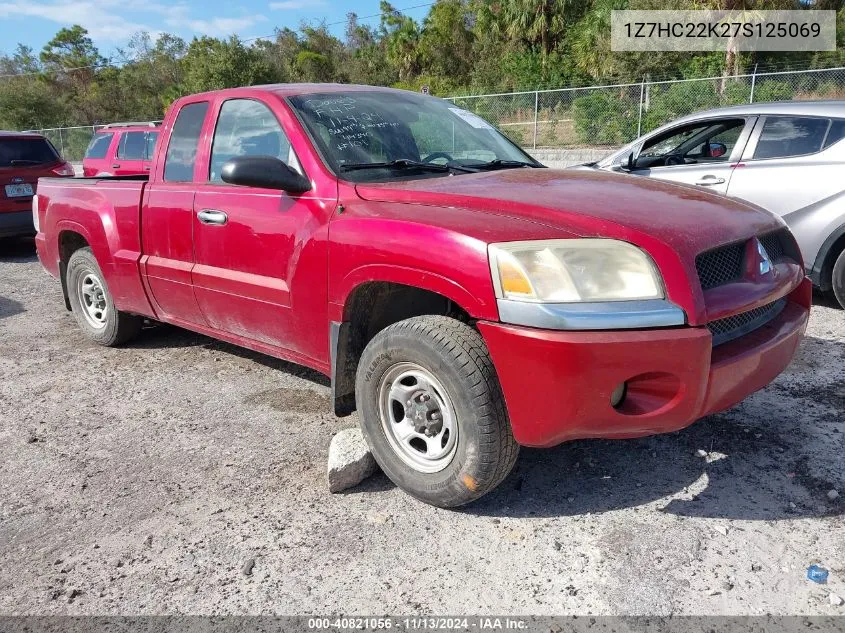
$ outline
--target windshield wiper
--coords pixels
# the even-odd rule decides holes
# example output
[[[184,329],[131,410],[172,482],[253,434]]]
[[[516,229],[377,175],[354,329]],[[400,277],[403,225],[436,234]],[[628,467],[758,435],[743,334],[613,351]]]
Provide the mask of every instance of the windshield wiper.
[[[353,163],[342,165],[338,168],[343,171],[352,171],[366,169],[388,168],[391,169],[417,169],[438,172],[449,172],[453,170],[469,173],[474,172],[474,169],[453,164],[448,164],[444,165],[432,163],[428,163],[407,159],[399,159],[391,161],[385,162],[361,163]]]
[[[25,165],[37,165],[42,164],[42,161],[37,160],[23,159],[14,159],[9,162],[10,166]]]
[[[479,169],[513,168],[526,167],[536,168],[539,165],[532,163],[515,160],[496,159],[488,162],[473,164],[469,166]]]

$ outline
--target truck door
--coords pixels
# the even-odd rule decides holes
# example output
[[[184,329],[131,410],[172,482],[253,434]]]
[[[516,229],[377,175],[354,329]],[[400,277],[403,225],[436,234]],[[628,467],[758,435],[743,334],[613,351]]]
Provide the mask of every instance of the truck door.
[[[313,324],[326,322],[327,298],[326,256],[324,248],[313,248],[315,234],[324,234],[326,216],[333,211],[337,196],[336,185],[330,199],[319,198],[315,190],[295,196],[282,191],[225,184],[221,178],[221,168],[230,158],[253,155],[277,157],[302,174],[302,169],[280,120],[268,104],[253,98],[221,99],[207,163],[206,182],[198,186],[194,202],[194,239],[195,265],[193,269],[194,290],[203,315],[210,326],[223,332],[313,358],[315,344],[325,348],[326,330]],[[321,337],[318,342],[311,341],[308,335]],[[293,287],[303,288],[294,298]],[[311,319],[310,327],[301,319]]]
[[[192,233],[193,227],[193,201],[195,192],[194,175],[199,141],[209,106],[208,100],[184,104],[179,111],[168,137],[161,139],[167,144],[165,159],[157,162],[156,171],[147,188],[141,214],[142,256],[141,263],[157,313],[176,323],[205,325],[205,321],[194,296],[190,272],[194,262]]]

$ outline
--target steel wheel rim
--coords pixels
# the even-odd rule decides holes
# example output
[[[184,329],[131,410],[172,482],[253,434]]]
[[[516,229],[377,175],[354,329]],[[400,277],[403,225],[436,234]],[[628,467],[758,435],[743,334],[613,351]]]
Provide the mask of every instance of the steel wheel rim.
[[[381,379],[378,391],[380,419],[385,436],[394,452],[406,465],[421,473],[435,473],[444,470],[454,457],[458,442],[458,429],[455,410],[450,398],[440,382],[432,373],[415,363],[405,362],[391,366]]]
[[[76,288],[82,314],[88,324],[97,330],[106,326],[109,311],[105,288],[103,283],[96,274],[89,272],[81,276]]]

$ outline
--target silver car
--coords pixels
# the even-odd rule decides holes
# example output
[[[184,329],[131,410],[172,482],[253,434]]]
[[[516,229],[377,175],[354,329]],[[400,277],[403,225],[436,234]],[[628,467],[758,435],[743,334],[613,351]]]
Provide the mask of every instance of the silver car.
[[[728,107],[701,112],[676,120],[642,137],[595,164],[597,168],[620,171],[698,186],[708,190],[747,200],[774,212],[785,220],[799,243],[810,278],[822,290],[833,290],[839,303],[845,308],[845,140],[845,101],[788,102]]]

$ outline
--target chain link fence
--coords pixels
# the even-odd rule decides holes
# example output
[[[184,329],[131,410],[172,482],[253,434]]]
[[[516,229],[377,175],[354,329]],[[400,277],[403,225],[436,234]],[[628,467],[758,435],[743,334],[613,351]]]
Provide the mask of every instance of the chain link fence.
[[[658,81],[525,92],[452,97],[448,99],[460,107],[478,114],[496,126],[514,141],[526,148],[616,148],[670,121],[697,111],[723,106],[776,101],[831,99],[845,99],[845,67],[827,69],[754,73],[725,78],[715,77],[684,80]]]
[[[65,160],[72,162],[81,162],[91,139],[97,130],[106,126],[100,125],[92,125],[90,126],[82,126],[36,129],[27,131],[40,133],[50,140]]]
[[[453,97],[447,98],[457,105],[486,119],[517,143],[527,148],[592,148],[597,149],[618,147],[663,124],[690,113],[715,107],[760,102],[821,99],[845,99],[845,66],[827,69],[754,73],[725,78],[713,77],[686,80],[656,81],[574,88]],[[29,130],[45,134],[68,161],[81,162],[92,136],[102,125]]]

